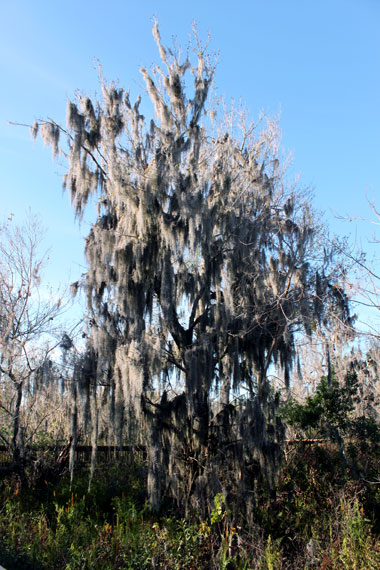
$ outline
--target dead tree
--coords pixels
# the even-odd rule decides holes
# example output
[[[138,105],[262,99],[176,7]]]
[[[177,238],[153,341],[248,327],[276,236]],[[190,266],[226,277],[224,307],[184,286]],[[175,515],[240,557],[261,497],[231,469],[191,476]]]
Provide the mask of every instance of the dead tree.
[[[62,311],[62,299],[54,298],[43,300],[40,294],[40,280],[44,257],[39,250],[41,239],[43,233],[38,219],[30,216],[23,225],[17,226],[11,218],[0,226],[0,397],[0,420],[1,424],[0,439],[13,453],[13,468],[23,479],[24,469],[24,453],[28,435],[27,410],[31,407],[42,378],[50,375],[51,362],[48,357],[50,351],[45,341],[55,328],[55,320]]]

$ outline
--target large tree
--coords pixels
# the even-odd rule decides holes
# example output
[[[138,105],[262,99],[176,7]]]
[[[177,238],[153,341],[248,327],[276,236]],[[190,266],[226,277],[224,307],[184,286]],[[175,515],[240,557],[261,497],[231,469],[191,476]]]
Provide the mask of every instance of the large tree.
[[[342,309],[345,299],[339,287],[331,282],[326,254],[321,254],[318,230],[306,197],[286,185],[278,154],[278,136],[273,122],[261,130],[246,122],[242,113],[226,113],[217,123],[214,108],[207,105],[215,68],[198,40],[194,52],[195,64],[163,46],[156,23],[153,32],[163,65],[141,70],[147,93],[154,107],[155,118],[147,121],[140,111],[140,97],[132,104],[128,93],[118,86],[101,81],[103,100],[95,103],[85,95],[68,105],[66,130],[51,120],[35,122],[32,130],[59,152],[59,136],[66,133],[68,170],[64,180],[77,216],[81,216],[91,196],[98,196],[98,216],[86,240],[88,270],[81,285],[86,289],[90,318],[89,347],[97,363],[97,374],[88,375],[88,381],[96,380],[109,397],[110,421],[121,438],[125,422],[143,422],[147,435],[149,466],[148,488],[153,508],[159,507],[161,493],[168,490],[180,504],[204,506],[215,493],[227,487],[242,500],[253,492],[255,483],[261,477],[272,483],[283,430],[275,414],[276,400],[270,389],[268,371],[274,362],[283,368],[287,384],[295,355],[294,336],[301,328],[309,334],[326,316],[325,296]]]

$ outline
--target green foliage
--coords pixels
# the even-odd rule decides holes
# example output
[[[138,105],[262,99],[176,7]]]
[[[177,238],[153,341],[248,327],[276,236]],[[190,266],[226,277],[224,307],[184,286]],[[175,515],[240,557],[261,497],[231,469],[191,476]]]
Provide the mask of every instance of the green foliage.
[[[275,570],[280,567],[282,557],[282,553],[280,548],[280,544],[281,540],[279,539],[273,542],[271,535],[269,535],[267,541],[265,548],[264,557],[265,561],[265,565],[264,567],[268,570]]]
[[[212,510],[210,518],[211,524],[220,523],[225,517],[226,513],[225,511],[226,503],[224,495],[221,493],[219,493],[215,496],[214,501],[214,509]]]
[[[343,435],[349,435],[374,444],[380,442],[380,431],[379,427],[373,418],[365,416],[355,417],[354,412],[356,406],[360,399],[360,387],[357,375],[353,370],[345,375],[343,382],[339,382],[333,372],[330,384],[326,375],[322,377],[313,395],[308,397],[305,402],[301,403],[291,400],[284,407],[283,414],[288,424],[299,427],[310,435],[335,438],[338,430]]]
[[[333,426],[345,430],[349,420],[349,415],[353,411],[358,389],[358,382],[356,373],[348,373],[345,377],[343,385],[341,386],[333,373],[330,386],[327,376],[323,376],[318,385],[314,394],[306,399],[305,403],[301,404],[292,400],[288,403],[285,409],[285,415],[286,419],[290,425],[298,425],[301,429],[306,430],[312,428],[322,432],[326,429],[327,425]]]
[[[380,566],[380,545],[378,540],[375,540],[371,532],[371,528],[370,521],[365,517],[363,508],[360,504],[358,498],[349,500],[342,498],[339,505],[338,513],[335,520],[332,520],[330,524],[330,541],[321,554],[321,567],[329,568],[332,570],[377,570]]]

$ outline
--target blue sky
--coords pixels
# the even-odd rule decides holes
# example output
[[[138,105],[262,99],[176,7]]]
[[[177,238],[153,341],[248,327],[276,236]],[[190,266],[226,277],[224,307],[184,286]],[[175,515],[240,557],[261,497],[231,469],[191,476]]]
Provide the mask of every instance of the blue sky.
[[[105,78],[118,80],[136,96],[142,89],[139,65],[147,66],[159,60],[151,33],[152,15],[158,18],[164,43],[170,44],[174,35],[179,44],[186,46],[194,18],[202,39],[211,34],[210,51],[219,51],[219,62],[215,80],[220,95],[243,102],[254,119],[262,109],[270,115],[281,113],[282,140],[284,149],[293,153],[295,171],[300,173],[302,185],[315,187],[315,206],[324,211],[334,231],[358,236],[364,247],[371,232],[370,224],[341,222],[335,219],[334,214],[369,217],[370,213],[366,197],[380,201],[380,2],[376,0],[259,0],[228,2],[224,0],[140,2],[105,0],[55,2],[44,0],[0,0],[0,62],[2,87],[0,91],[0,185],[2,218],[14,212],[16,221],[21,221],[28,208],[40,215],[47,230],[45,245],[51,249],[49,279],[56,282],[75,281],[83,270],[83,239],[89,228],[85,220],[79,228],[70,209],[68,197],[61,190],[63,167],[51,161],[51,152],[39,141],[32,143],[27,129],[8,125],[8,121],[32,123],[34,119],[50,117],[64,124],[67,98],[73,99],[77,89],[93,95],[98,89],[96,60],[100,60]]]

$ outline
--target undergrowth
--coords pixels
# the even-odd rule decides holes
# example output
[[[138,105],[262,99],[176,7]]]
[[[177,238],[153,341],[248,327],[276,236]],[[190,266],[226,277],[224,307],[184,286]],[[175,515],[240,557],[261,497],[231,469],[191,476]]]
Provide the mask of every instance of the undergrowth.
[[[0,531],[1,538],[0,561],[7,569],[39,570],[114,569],[183,569],[268,570],[316,568],[326,569],[374,570],[380,568],[380,541],[378,537],[380,494],[376,485],[355,482],[345,473],[335,448],[331,445],[323,447],[302,446],[289,450],[278,480],[276,500],[258,499],[250,514],[235,513],[222,494],[216,495],[212,511],[206,519],[200,521],[196,515],[187,519],[170,504],[159,517],[153,516],[146,500],[144,467],[133,462],[98,468],[91,491],[87,492],[88,472],[78,473],[71,488],[68,478],[64,477],[54,486],[45,480],[41,489],[19,489],[15,481],[3,481],[1,488]]]

